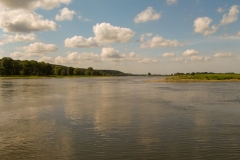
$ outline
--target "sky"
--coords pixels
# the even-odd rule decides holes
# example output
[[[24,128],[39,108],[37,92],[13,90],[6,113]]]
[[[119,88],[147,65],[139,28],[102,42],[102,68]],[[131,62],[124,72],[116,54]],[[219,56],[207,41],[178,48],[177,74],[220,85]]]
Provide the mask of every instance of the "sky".
[[[119,70],[126,73],[145,74],[149,72],[153,74],[170,74],[178,72],[213,72],[222,73],[231,72],[240,73],[240,22],[238,19],[240,7],[240,0],[234,0],[161,0],[63,0],[0,0],[0,58],[5,57],[10,57],[13,59],[43,61],[49,63],[82,68],[106,69]]]

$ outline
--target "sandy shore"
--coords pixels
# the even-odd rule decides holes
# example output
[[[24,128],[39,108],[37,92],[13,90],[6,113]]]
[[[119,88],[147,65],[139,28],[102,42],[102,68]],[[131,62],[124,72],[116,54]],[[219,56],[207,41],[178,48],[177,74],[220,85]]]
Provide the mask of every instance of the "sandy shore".
[[[143,82],[180,82],[184,83],[193,82],[240,82],[240,81],[239,79],[235,79],[221,80],[209,80],[193,79],[178,79],[164,78],[166,79],[161,79],[147,80]]]

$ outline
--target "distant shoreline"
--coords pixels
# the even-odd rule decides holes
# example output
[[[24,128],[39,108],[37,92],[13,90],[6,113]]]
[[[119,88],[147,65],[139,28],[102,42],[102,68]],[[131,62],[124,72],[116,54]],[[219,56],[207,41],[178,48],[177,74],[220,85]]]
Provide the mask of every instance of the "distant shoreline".
[[[180,82],[184,83],[191,82],[240,82],[240,74],[196,74],[194,75],[179,75],[166,78],[163,79],[147,80],[144,82]]]
[[[236,79],[224,80],[207,80],[191,79],[170,79],[164,78],[166,79],[161,79],[149,80],[143,81],[146,82],[171,82],[175,83],[174,82],[180,83],[184,83],[199,82],[240,82],[240,80]]]

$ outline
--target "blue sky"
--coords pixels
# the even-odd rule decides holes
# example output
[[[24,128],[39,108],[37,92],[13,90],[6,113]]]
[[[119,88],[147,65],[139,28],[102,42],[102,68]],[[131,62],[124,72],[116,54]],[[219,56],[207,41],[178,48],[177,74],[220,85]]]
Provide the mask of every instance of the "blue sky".
[[[213,0],[209,1],[205,0],[120,0],[93,0],[89,1],[77,0],[56,0],[52,1],[44,0],[21,0],[19,4],[14,0],[0,0],[0,57],[11,57],[14,59],[32,59],[45,62],[83,68],[92,67],[98,69],[115,69],[131,73],[145,73],[149,72],[157,74],[169,74],[177,72],[235,72],[240,73],[239,61],[240,23],[238,19],[240,6],[239,0]]]

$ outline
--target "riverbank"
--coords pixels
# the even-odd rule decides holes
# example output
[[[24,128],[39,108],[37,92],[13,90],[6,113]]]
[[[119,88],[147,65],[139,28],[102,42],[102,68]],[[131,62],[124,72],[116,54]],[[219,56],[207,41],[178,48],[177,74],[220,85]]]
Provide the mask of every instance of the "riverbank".
[[[195,75],[184,75],[174,76],[166,78],[160,79],[147,80],[144,82],[180,82],[184,83],[191,82],[240,82],[240,74],[199,74]]]
[[[78,76],[0,76],[0,79],[34,79],[49,78],[87,78],[102,77],[114,77],[112,76],[89,76],[82,75]]]

